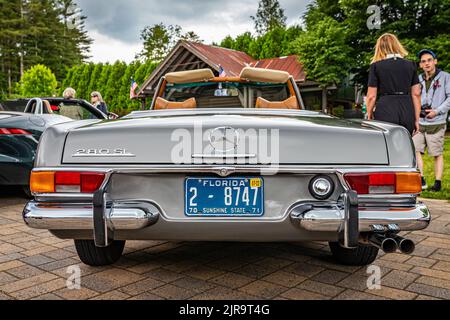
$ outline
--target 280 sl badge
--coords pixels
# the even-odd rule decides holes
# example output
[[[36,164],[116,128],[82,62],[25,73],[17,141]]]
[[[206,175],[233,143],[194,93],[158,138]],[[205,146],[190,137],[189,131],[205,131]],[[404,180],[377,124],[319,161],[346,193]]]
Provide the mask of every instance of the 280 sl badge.
[[[73,157],[136,157],[136,155],[128,152],[127,150],[123,148],[111,149],[104,148],[102,149],[78,149],[74,155],[73,153]]]

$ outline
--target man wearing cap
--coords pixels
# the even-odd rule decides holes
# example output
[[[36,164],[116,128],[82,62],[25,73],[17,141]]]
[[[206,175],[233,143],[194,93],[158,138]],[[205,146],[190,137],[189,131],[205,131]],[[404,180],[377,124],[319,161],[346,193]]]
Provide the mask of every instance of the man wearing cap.
[[[422,87],[422,109],[420,123],[420,132],[413,137],[416,150],[418,166],[422,174],[422,186],[425,191],[428,187],[423,176],[423,160],[422,156],[427,148],[429,155],[435,157],[435,174],[436,178],[434,186],[430,190],[436,192],[442,190],[442,180],[444,168],[444,156],[443,158],[447,116],[450,109],[450,74],[437,68],[437,56],[432,50],[425,49],[420,51],[418,55],[420,62],[420,66],[425,72],[418,77]]]

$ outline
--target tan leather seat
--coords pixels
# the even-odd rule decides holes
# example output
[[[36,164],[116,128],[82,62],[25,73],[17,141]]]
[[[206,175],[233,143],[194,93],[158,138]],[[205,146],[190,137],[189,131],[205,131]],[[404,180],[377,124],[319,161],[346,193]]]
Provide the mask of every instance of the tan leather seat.
[[[43,102],[43,113],[46,114],[53,114],[53,110],[51,109],[51,105],[49,101],[45,100],[41,101]]]
[[[296,97],[294,96],[293,96],[283,101],[276,102],[272,102],[259,97],[258,98],[256,102],[256,108],[277,109],[299,109],[299,105]]]
[[[197,108],[196,98],[192,98],[182,102],[174,102],[168,101],[162,98],[158,97],[155,103],[155,107],[154,108],[155,110],[176,109],[193,109]]]

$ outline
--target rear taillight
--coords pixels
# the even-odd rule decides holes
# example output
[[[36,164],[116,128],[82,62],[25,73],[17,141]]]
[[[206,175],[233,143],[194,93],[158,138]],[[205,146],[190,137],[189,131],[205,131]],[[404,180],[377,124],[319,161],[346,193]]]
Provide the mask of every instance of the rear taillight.
[[[0,128],[0,135],[31,135],[33,134],[27,131],[22,129],[12,128]]]
[[[100,188],[105,178],[105,173],[87,172],[31,172],[30,188],[33,193],[93,193]]]
[[[373,194],[419,194],[421,191],[421,177],[419,173],[367,173],[361,174],[346,174],[344,177],[350,188],[358,193],[362,195]]]

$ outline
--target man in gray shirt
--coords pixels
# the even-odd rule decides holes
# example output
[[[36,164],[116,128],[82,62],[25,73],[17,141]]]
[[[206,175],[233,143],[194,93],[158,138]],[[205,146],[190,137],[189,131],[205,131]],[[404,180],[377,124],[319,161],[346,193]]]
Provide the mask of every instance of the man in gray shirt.
[[[420,122],[420,132],[413,137],[417,155],[418,166],[423,176],[423,160],[422,156],[428,148],[428,154],[435,158],[435,174],[436,178],[434,186],[430,190],[436,192],[442,190],[442,180],[444,168],[444,156],[443,158],[447,116],[450,109],[450,74],[437,68],[437,56],[432,50],[424,49],[419,52],[420,66],[424,72],[419,78],[422,88],[422,110]],[[426,182],[422,177],[422,186],[424,190],[428,188]]]

